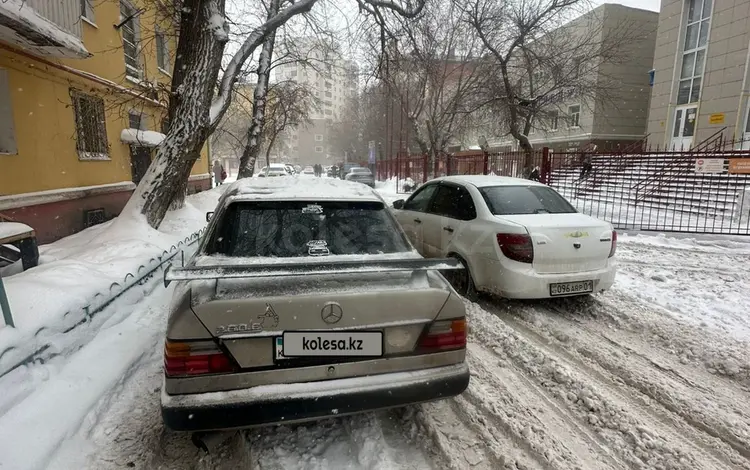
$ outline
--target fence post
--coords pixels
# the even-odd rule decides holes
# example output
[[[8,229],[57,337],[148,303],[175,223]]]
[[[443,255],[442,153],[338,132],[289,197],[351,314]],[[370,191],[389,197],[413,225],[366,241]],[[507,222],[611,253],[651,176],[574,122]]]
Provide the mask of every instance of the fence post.
[[[541,183],[549,185],[550,181],[549,181],[551,166],[551,164],[549,152],[549,148],[545,146],[542,150],[542,162],[540,175]]]
[[[423,169],[422,173],[423,173],[422,183],[425,183],[428,179],[428,158],[427,154],[423,154],[422,159]]]
[[[15,327],[12,316],[9,303],[4,286],[1,273],[0,276],[0,310],[2,310],[4,320],[6,325],[11,327]]]
[[[483,151],[483,175],[488,175],[489,173],[489,154],[487,151]]]

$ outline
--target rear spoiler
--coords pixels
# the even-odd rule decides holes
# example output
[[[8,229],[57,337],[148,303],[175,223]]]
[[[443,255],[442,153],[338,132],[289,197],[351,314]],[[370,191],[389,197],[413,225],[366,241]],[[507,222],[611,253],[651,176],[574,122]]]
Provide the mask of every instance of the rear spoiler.
[[[190,266],[174,268],[170,265],[166,268],[164,275],[164,283],[165,287],[174,281],[280,277],[287,277],[311,275],[334,275],[407,272],[435,270],[449,270],[464,269],[463,264],[455,258],[443,259],[392,259],[373,261],[323,261],[312,263],[280,263],[220,266]]]

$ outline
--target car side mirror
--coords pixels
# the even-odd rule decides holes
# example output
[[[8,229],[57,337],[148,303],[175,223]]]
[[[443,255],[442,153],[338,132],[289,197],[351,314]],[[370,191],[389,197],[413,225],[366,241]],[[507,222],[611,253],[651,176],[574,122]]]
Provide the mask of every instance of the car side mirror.
[[[206,215],[206,222],[210,222],[211,219],[214,213],[215,212],[207,212]]]
[[[405,203],[406,202],[402,199],[400,199],[393,202],[393,207],[396,209],[402,209]]]

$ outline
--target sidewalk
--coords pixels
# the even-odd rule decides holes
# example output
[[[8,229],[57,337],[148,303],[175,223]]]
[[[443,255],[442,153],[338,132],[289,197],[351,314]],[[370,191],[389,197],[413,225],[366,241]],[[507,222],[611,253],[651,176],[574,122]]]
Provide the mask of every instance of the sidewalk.
[[[152,229],[142,220],[125,220],[120,217],[49,244],[40,246],[40,262],[39,266],[3,279],[16,328],[9,328],[0,322],[0,350],[13,336],[35,331],[44,326],[61,318],[66,312],[81,308],[91,302],[98,294],[107,293],[113,283],[122,283],[127,273],[137,274],[139,267],[160,256],[176,244],[205,226],[205,212],[213,210],[225,186],[189,196],[182,210],[169,211],[159,230]]]

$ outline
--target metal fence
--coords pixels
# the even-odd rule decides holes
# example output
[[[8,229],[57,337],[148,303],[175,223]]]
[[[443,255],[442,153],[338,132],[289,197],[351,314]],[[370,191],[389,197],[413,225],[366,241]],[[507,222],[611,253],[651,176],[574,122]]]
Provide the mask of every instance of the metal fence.
[[[17,340],[0,351],[0,378],[22,366],[35,363],[44,363],[57,356],[83,346],[75,335],[68,334],[91,323],[116,300],[137,287],[142,287],[148,291],[161,284],[153,281],[156,274],[179,255],[184,255],[184,250],[198,242],[205,229],[196,232],[139,266],[135,272],[127,272],[121,282],[113,282],[106,291],[96,293],[87,304],[76,309],[65,312],[60,321],[53,325],[48,325],[29,335],[18,335]],[[149,292],[138,292],[139,298]]]
[[[379,179],[396,178],[399,191],[405,186],[401,182],[410,179],[412,188],[435,176],[470,174],[491,174],[501,176],[524,177],[524,167],[537,168],[540,181],[553,187],[567,198],[582,212],[609,221],[618,229],[714,234],[750,235],[750,150],[736,150],[737,142],[712,137],[689,151],[671,152],[634,146],[623,152],[554,152],[547,148],[536,150],[528,155],[523,152],[486,153],[481,151],[460,152],[431,159],[425,156],[398,155],[391,161],[378,162]]]

